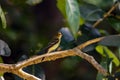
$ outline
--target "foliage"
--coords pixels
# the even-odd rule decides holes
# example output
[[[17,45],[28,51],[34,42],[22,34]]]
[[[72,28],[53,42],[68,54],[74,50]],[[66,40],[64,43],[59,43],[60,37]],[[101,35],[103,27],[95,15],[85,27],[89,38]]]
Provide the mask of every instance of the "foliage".
[[[6,21],[4,13],[0,5],[0,15],[2,23],[3,28],[6,28],[7,24],[6,26]]]
[[[1,2],[0,0],[1,5],[0,6],[0,16],[1,20],[0,33],[0,38],[6,42],[10,47],[12,51],[12,52],[11,56],[7,57],[1,56],[0,59],[3,63],[15,63],[24,59],[26,59],[36,54],[42,50],[47,44],[56,33],[56,32],[61,31],[63,34],[62,41],[60,47],[63,50],[73,48],[78,45],[91,39],[103,36],[108,36],[108,37],[106,37],[101,41],[95,44],[93,44],[82,50],[95,57],[96,60],[99,61],[102,66],[108,71],[110,75],[106,77],[99,73],[96,75],[96,71],[89,71],[93,68],[87,64],[89,63],[87,63],[83,62],[81,66],[81,62],[85,61],[81,59],[77,57],[76,57],[61,59],[61,61],[57,61],[48,63],[43,63],[44,70],[46,70],[47,79],[49,80],[53,80],[53,79],[57,80],[61,79],[62,80],[84,80],[88,79],[93,80],[98,79],[96,80],[106,79],[111,80],[116,78],[120,78],[116,75],[120,75],[120,67],[119,69],[120,63],[120,36],[118,35],[114,35],[115,34],[119,34],[120,32],[120,22],[119,24],[120,18],[120,2],[116,0],[22,0],[18,1],[14,0],[2,0]],[[24,69],[29,72],[30,70],[31,74],[34,74],[34,72],[36,76],[40,77],[39,75],[45,75],[44,71],[42,74],[41,74],[36,73],[37,69],[38,71],[39,73],[43,70],[39,70],[38,69],[42,69],[37,65],[27,68]],[[112,7],[116,7],[115,8],[112,12],[108,13],[111,8]],[[95,21],[100,21],[98,25],[96,26],[92,26],[97,22]],[[108,17],[104,17],[107,12]],[[53,67],[56,67],[53,65],[56,65],[57,70]],[[49,74],[52,70],[53,74]],[[118,3],[117,7],[114,6]],[[15,79],[19,79],[15,76]],[[109,37],[110,34],[111,36]],[[23,57],[26,56],[28,57]]]
[[[116,66],[119,66],[119,62],[118,58],[114,55],[115,54],[111,52],[107,47],[101,46],[97,46],[96,49],[102,56],[107,57],[112,59]],[[106,53],[106,54],[105,55],[105,53]]]

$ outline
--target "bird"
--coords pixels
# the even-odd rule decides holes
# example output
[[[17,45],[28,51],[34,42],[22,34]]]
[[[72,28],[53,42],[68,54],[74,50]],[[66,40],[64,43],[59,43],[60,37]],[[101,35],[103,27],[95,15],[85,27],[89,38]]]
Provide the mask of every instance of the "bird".
[[[61,41],[62,35],[61,31],[60,33],[59,31],[55,37],[54,37],[52,41],[48,43],[48,46],[43,49],[43,50],[38,53],[38,54],[49,53],[55,50],[59,47]]]

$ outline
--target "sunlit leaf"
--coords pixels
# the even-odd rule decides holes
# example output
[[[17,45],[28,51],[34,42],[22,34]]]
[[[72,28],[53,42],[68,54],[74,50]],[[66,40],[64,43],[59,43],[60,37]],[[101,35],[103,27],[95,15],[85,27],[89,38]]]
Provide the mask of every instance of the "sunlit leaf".
[[[1,56],[0,57],[0,63],[3,63],[3,60]]]
[[[106,47],[104,46],[99,45],[99,46],[96,47],[97,52],[101,54],[102,56],[107,57],[107,56],[112,59],[113,59],[113,63],[114,62],[116,66],[119,66],[120,63],[118,58],[114,55],[114,53]],[[106,56],[106,54],[107,54],[107,55]]]
[[[57,6],[65,18],[66,18],[66,13],[65,6],[66,8],[65,0],[57,0]]]
[[[103,46],[100,46],[100,45],[96,47],[97,52],[98,52],[103,56],[105,57],[107,55],[105,55],[103,50]]]
[[[111,75],[112,71],[112,66],[113,68],[112,61],[109,65],[109,72]]]
[[[4,80],[6,79],[2,76],[4,75],[0,76],[0,80]]]
[[[85,22],[84,18],[80,17],[80,25],[83,25]]]
[[[3,60],[1,56],[0,57],[0,63],[3,63]],[[0,76],[3,76],[2,72],[1,74],[0,72]]]
[[[5,15],[1,7],[1,4],[0,7],[0,15],[2,23],[3,28],[5,29],[7,25]]]
[[[66,0],[66,9],[67,19],[70,27],[70,31],[71,30],[73,35],[74,35],[75,38],[77,38],[77,33],[79,28],[80,22],[80,17],[79,6],[77,2],[77,0]]]

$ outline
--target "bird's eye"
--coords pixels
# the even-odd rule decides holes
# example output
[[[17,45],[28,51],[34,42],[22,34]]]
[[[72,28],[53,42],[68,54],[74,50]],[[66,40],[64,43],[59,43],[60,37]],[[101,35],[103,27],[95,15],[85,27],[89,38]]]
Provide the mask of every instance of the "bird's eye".
[[[60,31],[58,34],[59,35],[61,35]]]

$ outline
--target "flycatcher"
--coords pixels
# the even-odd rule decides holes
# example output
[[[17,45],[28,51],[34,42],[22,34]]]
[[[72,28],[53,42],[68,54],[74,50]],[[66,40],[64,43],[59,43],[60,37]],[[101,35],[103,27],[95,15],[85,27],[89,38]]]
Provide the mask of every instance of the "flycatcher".
[[[49,45],[40,52],[37,54],[48,53],[49,53],[55,50],[59,47],[61,41],[62,35],[61,31],[60,33],[59,31],[58,33],[53,39],[50,43],[47,44]]]

